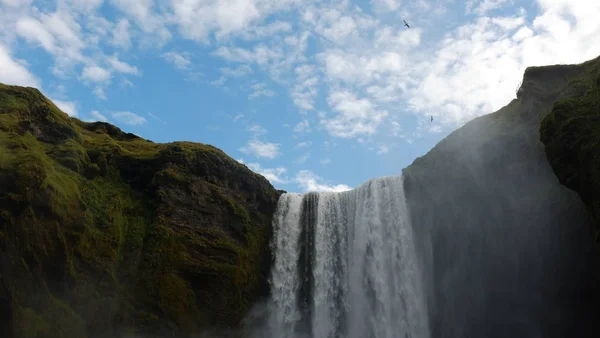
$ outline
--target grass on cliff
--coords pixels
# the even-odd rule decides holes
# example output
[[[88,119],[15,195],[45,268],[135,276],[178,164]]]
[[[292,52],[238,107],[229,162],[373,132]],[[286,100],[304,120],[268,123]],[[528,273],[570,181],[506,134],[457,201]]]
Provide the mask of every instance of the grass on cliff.
[[[169,185],[187,187],[192,175],[179,169],[208,153],[215,154],[234,165],[242,166],[215,147],[188,142],[157,144],[124,132],[107,123],[86,123],[69,117],[35,89],[0,84],[0,235],[0,253],[9,259],[10,274],[3,270],[0,276],[8,285],[15,310],[13,321],[17,337],[86,337],[89,332],[111,327],[131,327],[130,333],[156,325],[193,329],[217,318],[223,323],[235,323],[250,306],[249,299],[255,295],[261,251],[269,244],[265,226],[249,226],[258,216],[248,214],[248,210],[229,194],[210,182],[205,182],[215,197],[246,225],[242,244],[217,227],[184,231],[171,228],[167,220],[156,217],[155,197],[146,188],[159,174],[166,175]],[[206,294],[196,294],[206,288],[206,274],[217,276],[216,287]],[[222,303],[213,306],[210,301]]]
[[[600,245],[600,189],[600,60],[596,59],[583,64],[584,69],[579,76],[572,78],[564,98],[556,102],[552,110],[543,121],[540,130],[540,139],[545,144],[547,156],[552,167],[561,183],[578,192],[588,209],[591,216],[593,236],[596,244]]]
[[[0,203],[0,210],[7,242],[2,245],[8,249],[2,253],[11,258],[13,267],[23,267],[20,273],[12,272],[8,278],[12,279],[11,290],[18,301],[15,327],[20,337],[86,337],[86,331],[80,314],[95,307],[99,314],[114,306],[108,302],[99,301],[95,293],[112,293],[119,288],[117,271],[124,258],[122,254],[126,246],[129,251],[141,248],[147,223],[146,215],[149,211],[139,201],[131,189],[117,179],[110,179],[117,173],[108,173],[107,177],[97,176],[88,180],[82,174],[92,165],[81,143],[69,139],[59,144],[49,144],[38,141],[31,131],[22,131],[0,132],[0,180],[4,189]],[[13,128],[26,117],[2,111],[2,122],[9,121],[15,124],[2,124]],[[96,284],[85,292],[80,292],[91,280]],[[70,298],[70,302],[60,298],[66,295]],[[109,321],[99,315],[98,321]],[[23,243],[10,243],[16,240]]]

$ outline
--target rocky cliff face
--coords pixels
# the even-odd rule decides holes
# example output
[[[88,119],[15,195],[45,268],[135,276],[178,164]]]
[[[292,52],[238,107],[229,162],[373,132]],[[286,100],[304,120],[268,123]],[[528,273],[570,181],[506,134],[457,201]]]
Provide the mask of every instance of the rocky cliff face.
[[[157,144],[124,132],[107,123],[85,123],[67,116],[36,89],[0,85],[0,336],[5,337],[117,337],[128,335],[185,337],[208,326],[235,326],[256,299],[266,292],[266,279],[270,262],[268,241],[270,236],[272,216],[279,194],[266,180],[212,146],[183,142]]]
[[[589,73],[588,65],[527,68],[519,96],[497,112],[475,119],[453,133],[403,171],[408,205],[422,264],[426,267],[425,278],[429,290],[428,301],[432,337],[456,338],[473,337],[593,337],[595,324],[599,319],[600,287],[598,256],[593,252],[585,207],[576,194],[560,184],[548,162],[543,145],[539,140],[540,122],[550,111],[556,101],[587,92],[572,81]],[[574,155],[568,151],[562,151],[565,157]]]
[[[600,248],[600,57],[578,66],[579,73],[570,79],[569,86],[570,93],[554,104],[551,111],[542,122],[540,130],[540,139],[544,143],[547,156],[550,163],[560,182],[569,188],[577,192],[587,207],[590,221],[590,226],[595,245]]]

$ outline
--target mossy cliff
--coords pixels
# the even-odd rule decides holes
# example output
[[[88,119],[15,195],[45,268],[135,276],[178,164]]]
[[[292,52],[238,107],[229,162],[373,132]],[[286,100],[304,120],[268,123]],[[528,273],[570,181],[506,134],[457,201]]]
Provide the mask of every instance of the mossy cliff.
[[[600,249],[600,57],[577,66],[579,72],[571,78],[568,93],[555,103],[550,113],[546,116],[541,125],[540,134],[541,141],[545,144],[545,148],[548,159],[555,173],[562,184],[577,192],[587,207],[589,216],[592,234],[596,247]],[[552,69],[539,69],[548,72]]]
[[[581,65],[567,65],[527,68],[519,95],[498,111],[478,117],[453,132],[425,155],[417,159],[403,171],[407,208],[413,228],[417,258],[421,263],[426,294],[431,337],[457,338],[472,337],[500,338],[505,337],[598,337],[597,325],[600,321],[600,257],[593,250],[584,203],[574,191],[560,184],[548,160],[540,135],[540,126],[557,101],[584,94],[592,87],[577,85],[578,79],[597,76],[594,62]],[[580,140],[582,134],[580,130],[571,141]],[[562,156],[571,156],[571,151],[561,151]],[[579,127],[586,128],[593,125],[588,121]],[[556,145],[561,148],[564,141],[560,140]],[[590,147],[579,150],[593,152]]]
[[[266,276],[270,262],[268,242],[271,230],[271,219],[279,194],[267,180],[212,146],[186,142],[157,144],[127,133],[108,123],[86,123],[69,117],[35,89],[0,84],[0,336],[5,337],[51,337],[55,338],[114,337],[129,335],[186,337],[207,327],[235,327],[254,301],[267,292]]]

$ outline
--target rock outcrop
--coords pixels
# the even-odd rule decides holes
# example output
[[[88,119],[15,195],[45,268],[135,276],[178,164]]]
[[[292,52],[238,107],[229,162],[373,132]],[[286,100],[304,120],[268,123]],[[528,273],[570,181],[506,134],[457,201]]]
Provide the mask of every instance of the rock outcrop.
[[[17,338],[42,337],[65,338],[140,336],[149,337],[185,337],[209,327],[235,327],[254,301],[268,292],[266,281],[270,263],[269,242],[271,230],[271,220],[280,192],[276,191],[267,180],[212,146],[187,142],[156,144],[103,122],[87,123],[67,116],[35,88],[0,85],[0,336]]]
[[[587,64],[527,68],[519,96],[497,112],[474,119],[448,136],[425,155],[404,170],[406,195],[422,266],[426,267],[425,279],[429,290],[428,301],[432,337],[441,338],[488,337],[594,337],[600,316],[600,286],[598,256],[592,249],[585,206],[575,192],[561,185],[548,162],[539,133],[541,121],[550,111],[556,101],[592,92],[577,85],[573,79],[593,76]],[[591,148],[583,147],[581,155],[598,159]],[[574,154],[567,150],[561,152],[567,159]],[[569,177],[574,171],[570,163],[567,171]]]
[[[549,161],[560,182],[569,188],[577,192],[585,204],[588,211],[592,236],[596,247],[600,249],[600,57],[577,66],[579,72],[569,80],[569,93],[556,102],[551,111],[542,122],[540,130],[540,139],[545,145],[545,150]]]

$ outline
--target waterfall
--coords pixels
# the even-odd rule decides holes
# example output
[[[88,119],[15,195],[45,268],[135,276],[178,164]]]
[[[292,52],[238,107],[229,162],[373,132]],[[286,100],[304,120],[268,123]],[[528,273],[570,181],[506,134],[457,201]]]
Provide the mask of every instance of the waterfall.
[[[271,278],[271,300],[269,306],[269,336],[281,338],[409,338],[429,338],[429,330],[425,297],[422,289],[421,272],[417,263],[412,227],[404,198],[403,178],[399,176],[374,179],[353,190],[340,193],[309,193],[304,195],[287,193],[280,198],[274,222],[273,250],[275,257]]]

